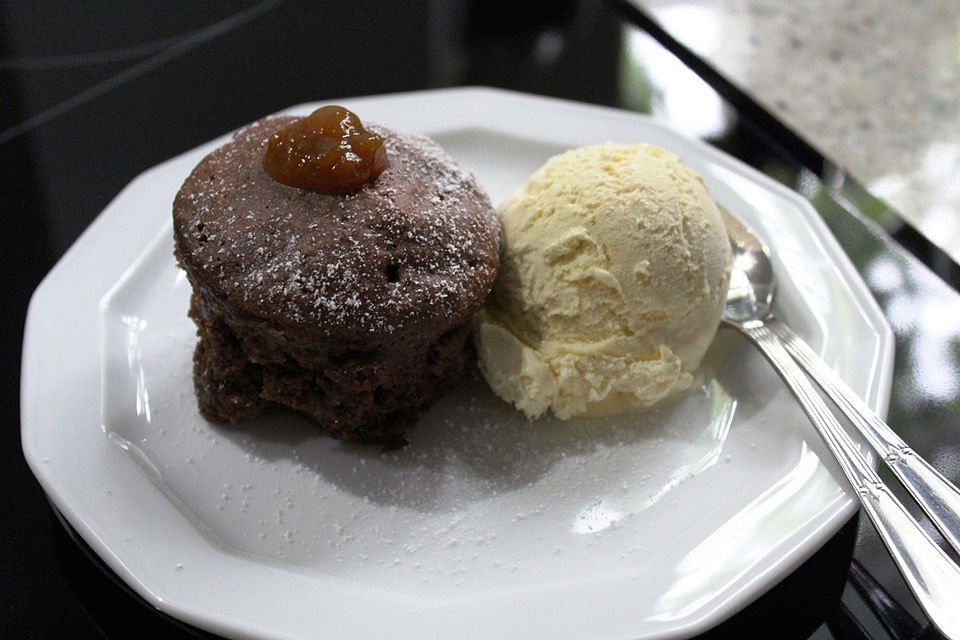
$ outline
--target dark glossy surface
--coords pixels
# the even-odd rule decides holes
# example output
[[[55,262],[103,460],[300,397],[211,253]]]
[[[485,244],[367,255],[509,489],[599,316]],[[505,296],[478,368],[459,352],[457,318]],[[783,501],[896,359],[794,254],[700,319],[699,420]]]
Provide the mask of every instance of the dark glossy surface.
[[[298,102],[462,84],[485,84],[655,113],[682,131],[705,139],[799,191],[815,204],[861,272],[895,330],[898,351],[889,420],[902,436],[955,482],[960,476],[960,295],[927,267],[953,279],[957,267],[898,224],[898,218],[818,154],[791,139],[779,125],[690,59],[686,60],[720,90],[719,94],[633,23],[644,23],[615,2],[321,3],[266,1],[222,4],[170,3],[0,3],[0,213],[3,217],[3,349],[2,532],[0,581],[0,637],[208,637],[154,611],[119,582],[54,514],[21,457],[18,428],[18,367],[22,325],[28,297],[46,271],[121,188],[143,170],[241,124]],[[717,638],[935,638],[869,526],[852,521],[804,566],[757,602],[708,635]],[[892,230],[916,255],[890,240]]]

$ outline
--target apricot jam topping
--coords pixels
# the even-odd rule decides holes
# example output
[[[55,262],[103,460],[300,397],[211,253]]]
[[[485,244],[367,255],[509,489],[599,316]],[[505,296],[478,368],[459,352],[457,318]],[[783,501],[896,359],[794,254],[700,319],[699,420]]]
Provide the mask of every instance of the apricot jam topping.
[[[291,125],[273,134],[269,139],[263,163],[264,169],[272,179],[286,185],[327,194],[346,194],[357,190],[364,184],[375,179],[387,166],[386,150],[382,137],[365,130],[358,116],[343,107],[331,105],[322,107]]]

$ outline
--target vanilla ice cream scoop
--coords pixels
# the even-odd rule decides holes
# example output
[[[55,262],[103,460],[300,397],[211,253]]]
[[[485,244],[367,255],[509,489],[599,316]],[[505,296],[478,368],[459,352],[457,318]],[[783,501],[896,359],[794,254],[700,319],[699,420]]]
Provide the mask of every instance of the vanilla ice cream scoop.
[[[499,206],[504,238],[501,274],[487,305],[477,317],[476,337],[481,371],[495,392],[533,418],[550,409],[560,418],[615,414],[643,408],[688,388],[716,331],[725,299],[730,273],[730,249],[720,214],[702,179],[673,154],[650,145],[606,144],[577,149],[554,157],[530,177],[526,184]]]

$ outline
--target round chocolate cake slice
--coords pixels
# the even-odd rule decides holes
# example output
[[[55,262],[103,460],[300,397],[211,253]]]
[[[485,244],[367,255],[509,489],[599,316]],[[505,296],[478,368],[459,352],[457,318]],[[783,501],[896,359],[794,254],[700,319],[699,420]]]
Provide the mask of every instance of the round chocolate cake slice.
[[[275,405],[287,406],[314,419],[327,434],[346,440],[396,445],[403,442],[401,434],[442,385],[462,373],[472,357],[469,336],[472,315],[482,305],[498,272],[499,225],[490,201],[474,179],[428,139],[373,126],[367,129],[383,138],[387,166],[378,177],[346,195],[331,195],[278,183],[264,170],[264,154],[272,134],[297,123],[296,117],[273,117],[254,123],[235,134],[232,141],[205,157],[182,185],[173,206],[176,255],[194,290],[190,312],[200,335],[194,358],[194,381],[201,414],[215,421],[235,421],[254,416]]]

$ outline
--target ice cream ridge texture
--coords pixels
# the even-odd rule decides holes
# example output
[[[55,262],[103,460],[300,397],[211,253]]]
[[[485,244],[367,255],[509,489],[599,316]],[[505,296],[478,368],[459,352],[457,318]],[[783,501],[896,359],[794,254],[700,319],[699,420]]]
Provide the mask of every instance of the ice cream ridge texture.
[[[533,418],[550,410],[561,419],[610,415],[641,409],[688,389],[717,329],[729,284],[731,255],[721,216],[702,179],[674,154],[647,144],[625,145],[608,143],[574,150],[551,158],[499,207],[504,241],[500,277],[485,308],[476,317],[476,339],[481,370],[495,392]]]

